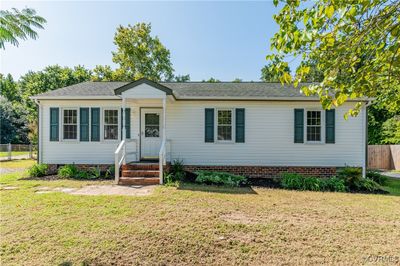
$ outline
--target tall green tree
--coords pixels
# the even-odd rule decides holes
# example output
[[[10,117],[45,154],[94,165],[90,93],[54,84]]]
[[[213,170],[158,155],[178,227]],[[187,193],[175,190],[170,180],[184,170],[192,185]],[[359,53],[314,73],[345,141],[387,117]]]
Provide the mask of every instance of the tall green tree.
[[[320,70],[316,61],[314,60],[309,60],[311,61],[302,62],[300,66],[296,69],[296,73],[297,71],[301,71],[300,68],[304,68],[305,67],[309,68],[309,69],[308,73],[304,74],[301,78],[303,82],[322,82],[324,78],[323,71]]]
[[[174,77],[175,81],[178,82],[189,82],[190,80],[190,75],[188,74],[186,75],[178,75]]]
[[[393,111],[400,109],[400,45],[400,0],[337,1],[328,0],[306,1],[283,1],[274,0],[275,6],[282,2],[282,9],[273,17],[280,27],[271,40],[272,55],[266,57],[270,60],[277,58],[300,58],[305,62],[312,60],[316,60],[318,67],[323,73],[323,80],[315,84],[301,88],[306,95],[318,95],[323,107],[339,106],[348,100],[363,97],[373,97]],[[292,83],[297,86],[307,75],[310,71],[310,67],[304,65],[296,70],[295,79],[287,75],[283,65],[274,66],[274,71],[280,75],[282,82]],[[347,114],[357,115],[362,105],[359,101]]]
[[[17,102],[21,100],[20,94],[19,94],[17,86],[18,85],[16,81],[15,82],[11,74],[4,75],[0,73],[0,95],[12,102],[16,101]]]
[[[20,143],[29,143],[28,136],[29,129],[28,126],[28,112],[26,108],[22,104],[9,102],[6,98],[0,97],[0,144],[11,143],[15,144]]]
[[[53,65],[47,67],[41,71],[37,71],[35,72],[31,71],[21,77],[18,83],[18,86],[21,97],[29,112],[30,119],[32,120],[36,119],[36,106],[34,102],[29,99],[30,96],[67,86],[90,80],[91,76],[91,71],[82,66],[77,66],[73,68],[66,67],[62,67],[58,65]]]
[[[19,46],[19,39],[24,40],[29,38],[34,39],[38,39],[38,34],[34,29],[43,29],[43,25],[47,22],[43,17],[37,15],[35,10],[30,8],[25,8],[20,11],[15,8],[10,9],[12,10],[0,10],[0,48],[5,49],[5,43],[9,43],[15,46]]]
[[[151,24],[139,23],[133,26],[129,25],[127,27],[119,26],[114,38],[114,43],[117,47],[117,51],[113,52],[113,62],[119,65],[119,69],[115,71],[119,74],[120,72],[123,76],[123,79],[129,81],[138,79],[144,77],[155,81],[172,80],[174,69],[173,69],[170,57],[170,52],[161,42],[157,36],[151,36]]]
[[[281,77],[280,73],[276,72],[274,68],[277,67],[281,68],[285,71],[283,75],[289,76],[285,79],[290,78],[290,75],[291,71],[287,62],[283,62],[281,58],[276,57],[261,69],[261,80],[267,82],[279,82]]]
[[[207,80],[202,80],[202,82],[215,83],[221,82],[221,81],[215,78],[212,77]]]
[[[232,82],[237,83],[239,83],[243,81],[243,80],[239,78],[235,78]]]

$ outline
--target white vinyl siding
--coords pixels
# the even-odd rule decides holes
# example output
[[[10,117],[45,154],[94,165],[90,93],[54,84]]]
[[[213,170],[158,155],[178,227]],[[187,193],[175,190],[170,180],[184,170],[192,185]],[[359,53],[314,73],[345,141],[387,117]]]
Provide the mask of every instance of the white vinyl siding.
[[[182,159],[185,165],[248,165],[271,166],[361,166],[364,160],[363,125],[364,110],[356,117],[350,117],[346,121],[343,116],[353,103],[346,104],[336,109],[335,134],[335,144],[327,145],[311,145],[294,143],[294,120],[293,111],[296,107],[306,110],[320,110],[320,102],[280,102],[248,101],[181,101],[167,100],[166,137],[170,144],[171,159]],[[41,137],[43,144],[41,153],[43,163],[79,163],[110,164],[114,163],[114,153],[119,143],[120,138],[115,141],[103,141],[103,135],[100,142],[49,142],[49,115],[50,107],[60,107],[60,109],[70,107],[99,107],[103,110],[109,108],[120,108],[123,102],[117,100],[61,101],[42,100]],[[231,109],[233,105],[236,108],[246,108],[246,142],[238,144],[233,142],[228,143],[224,142],[204,143],[204,132],[205,108],[226,109]],[[140,107],[162,107],[162,100],[153,100],[143,100],[127,101],[126,106],[131,108],[131,140],[138,140],[140,135]],[[127,143],[127,152],[133,149],[134,141]],[[322,120],[322,140],[324,140],[324,124]],[[127,161],[134,160],[133,154]],[[104,121],[102,116],[99,121]]]

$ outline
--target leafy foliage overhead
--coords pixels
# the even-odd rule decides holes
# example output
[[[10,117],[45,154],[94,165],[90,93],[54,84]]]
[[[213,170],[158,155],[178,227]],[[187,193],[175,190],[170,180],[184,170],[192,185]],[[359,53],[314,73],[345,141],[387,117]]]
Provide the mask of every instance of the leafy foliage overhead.
[[[139,23],[133,26],[129,25],[127,27],[119,26],[114,38],[114,42],[117,47],[117,51],[113,52],[113,62],[119,65],[119,69],[116,70],[119,75],[123,76],[123,80],[129,81],[139,79],[143,77],[150,79],[154,81],[171,80],[173,77],[174,70],[170,58],[170,52],[161,42],[157,36],[153,37],[150,35],[151,31],[151,24]]]
[[[275,53],[266,57],[269,60],[299,57],[305,62],[314,61],[318,70],[323,72],[322,82],[301,88],[306,95],[318,94],[324,108],[329,108],[333,105],[338,106],[348,100],[363,97],[373,97],[392,110],[398,110],[400,106],[400,1],[385,0],[345,1],[320,0],[311,2],[295,0],[296,1],[281,1],[283,6],[279,13],[273,17],[279,26],[279,30],[271,40],[271,48]],[[297,86],[310,72],[310,66],[304,65],[297,69],[294,77],[289,78],[283,64],[274,66],[274,71],[280,74],[282,82],[293,83]],[[362,106],[359,101],[348,113],[356,116]],[[279,4],[279,0],[274,0],[275,5]]]
[[[284,70],[284,73],[282,78],[288,81],[291,79],[290,74],[290,69],[287,62],[282,62],[281,58],[275,57],[266,65],[261,69],[261,80],[267,82],[279,82],[281,77],[280,73],[276,72],[275,69],[277,67]]]
[[[20,11],[15,8],[10,9],[12,10],[0,10],[0,48],[5,49],[5,43],[10,43],[15,46],[19,45],[19,39],[25,40],[29,38],[33,39],[37,39],[38,34],[33,28],[43,29],[43,25],[47,21],[42,17],[37,15],[35,10],[30,8],[25,8]]]

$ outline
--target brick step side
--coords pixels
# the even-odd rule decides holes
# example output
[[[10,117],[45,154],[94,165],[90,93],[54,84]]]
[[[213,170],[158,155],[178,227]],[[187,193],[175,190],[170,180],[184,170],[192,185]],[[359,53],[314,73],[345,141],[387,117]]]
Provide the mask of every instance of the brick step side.
[[[122,177],[159,177],[159,171],[151,170],[123,170],[122,173]]]
[[[159,169],[159,164],[147,163],[136,163],[138,164],[134,164],[122,165],[122,170],[147,170],[158,171]]]
[[[159,182],[159,178],[151,177],[121,177],[119,181],[119,185],[158,185],[160,181]]]

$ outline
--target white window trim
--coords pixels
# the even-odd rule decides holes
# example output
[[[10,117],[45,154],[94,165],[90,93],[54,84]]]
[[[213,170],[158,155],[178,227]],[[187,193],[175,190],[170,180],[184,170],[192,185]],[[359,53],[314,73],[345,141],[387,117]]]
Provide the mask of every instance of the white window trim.
[[[307,144],[325,144],[325,113],[323,109],[304,109],[304,136],[305,140],[304,143]],[[319,111],[321,114],[321,140],[319,141],[308,141],[307,138],[307,125],[308,127],[307,120],[307,113],[310,111]]]
[[[100,121],[101,131],[100,133],[101,141],[106,143],[113,142],[120,142],[121,140],[121,112],[120,108],[116,107],[103,107],[101,108]],[[105,111],[108,110],[117,110],[118,114],[118,135],[117,139],[105,139],[104,137],[105,123],[104,118],[105,120]]]
[[[64,142],[79,142],[80,140],[80,119],[79,108],[77,107],[63,107],[59,109],[61,109],[60,116],[60,121],[62,121],[60,124],[61,129],[58,131],[62,134],[59,139],[63,141]],[[77,112],[77,138],[75,139],[65,139],[64,136],[64,110],[76,110]]]
[[[236,115],[235,108],[215,108],[214,121],[215,121],[214,126],[214,139],[215,143],[221,143],[230,144],[235,143],[235,141],[236,135],[235,137],[236,129],[236,123],[235,125],[236,120],[235,115]],[[231,111],[232,117],[231,116],[232,121],[231,126],[231,133],[232,139],[230,140],[218,140],[218,111],[227,111],[227,110]]]

